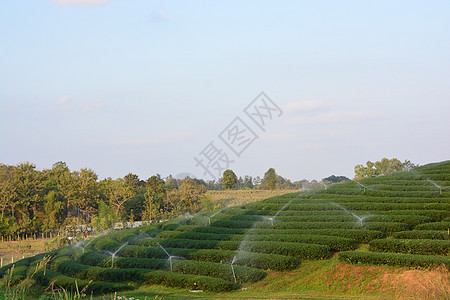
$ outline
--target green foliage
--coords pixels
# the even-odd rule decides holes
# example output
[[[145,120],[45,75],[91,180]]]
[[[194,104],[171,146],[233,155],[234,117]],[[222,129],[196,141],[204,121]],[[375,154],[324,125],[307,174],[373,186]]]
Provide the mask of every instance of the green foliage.
[[[145,282],[151,284],[158,284],[171,287],[179,287],[191,289],[199,289],[207,291],[216,292],[228,292],[238,288],[238,285],[222,279],[196,275],[190,275],[170,272],[164,271],[154,271],[149,273],[145,277]]]
[[[388,265],[404,267],[413,267],[411,268],[422,267],[438,266],[444,264],[450,270],[450,258],[446,257],[431,255],[419,255],[407,254],[385,253],[362,252],[356,251],[347,251],[339,254],[339,259],[344,262],[349,263],[355,264],[359,263],[373,265]]]
[[[391,159],[384,158],[374,163],[370,161],[367,161],[366,166],[360,165],[355,166],[355,178],[358,180],[364,178],[368,178],[374,176],[385,175],[389,175],[402,170],[406,167],[411,167],[415,166],[408,161],[402,162],[395,158]]]
[[[450,241],[446,240],[418,239],[381,239],[379,240],[374,240],[369,243],[370,247],[368,248],[372,251],[381,252],[387,252],[406,253],[428,255],[448,255],[450,250]]]
[[[267,172],[264,175],[264,184],[268,189],[273,190],[276,188],[277,179],[277,175],[274,168],[269,168]]]
[[[204,262],[185,260],[175,260],[173,263],[173,271],[185,274],[191,274],[207,276],[224,279],[233,282],[234,278],[232,270],[230,265],[217,263],[208,262]],[[266,276],[266,273],[260,270],[252,268],[240,266],[234,266],[234,270],[236,277],[238,283],[256,282],[262,279]]]
[[[222,180],[223,188],[226,189],[232,189],[236,187],[237,183],[237,177],[235,173],[232,170],[228,169],[224,171]]]
[[[52,270],[40,270],[35,275],[36,282],[43,286],[49,286],[52,282],[54,287],[63,288],[69,290],[73,290],[76,285],[85,288],[86,294],[104,294],[113,292],[133,289],[133,286],[131,286],[119,283],[103,282],[91,282],[84,280],[79,280],[62,274],[56,271]]]
[[[450,228],[450,222],[432,222],[434,223],[429,223],[421,224],[415,227],[414,229],[417,230],[449,230]]]
[[[230,264],[235,256],[237,258],[234,264],[237,265],[250,267],[260,269],[282,271],[295,269],[301,264],[301,260],[293,257],[273,254],[254,253],[243,251],[218,250],[205,249],[201,250],[195,251],[190,254],[189,258],[193,260],[214,262]]]
[[[431,239],[446,240],[450,240],[450,234],[446,231],[424,230],[414,230],[410,231],[407,231],[397,232],[393,234],[393,237],[399,239]]]

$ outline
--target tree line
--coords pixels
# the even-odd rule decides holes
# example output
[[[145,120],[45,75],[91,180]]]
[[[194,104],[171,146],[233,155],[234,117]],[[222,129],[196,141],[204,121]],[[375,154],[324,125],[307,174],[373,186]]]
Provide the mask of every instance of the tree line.
[[[91,169],[82,169],[78,171],[70,171],[67,165],[63,162],[55,163],[51,169],[37,170],[35,165],[27,162],[13,166],[0,164],[0,235],[23,236],[57,231],[68,226],[80,224],[87,224],[104,229],[109,228],[116,222],[141,220],[154,221],[168,218],[187,212],[196,212],[207,204],[206,187],[193,179],[175,180],[164,181],[159,175],[155,175],[145,180],[140,180],[138,176],[130,173],[123,178],[98,180],[98,175]]]

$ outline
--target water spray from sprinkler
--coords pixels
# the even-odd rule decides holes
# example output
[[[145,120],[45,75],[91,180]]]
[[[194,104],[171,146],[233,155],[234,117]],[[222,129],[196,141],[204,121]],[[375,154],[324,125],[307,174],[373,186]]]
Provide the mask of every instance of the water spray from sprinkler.
[[[128,246],[128,242],[127,242],[123,244],[113,253],[109,251],[106,252],[110,255],[111,255],[112,258],[111,263],[111,268],[113,268],[114,264],[114,260],[118,252],[119,253],[127,244]]]

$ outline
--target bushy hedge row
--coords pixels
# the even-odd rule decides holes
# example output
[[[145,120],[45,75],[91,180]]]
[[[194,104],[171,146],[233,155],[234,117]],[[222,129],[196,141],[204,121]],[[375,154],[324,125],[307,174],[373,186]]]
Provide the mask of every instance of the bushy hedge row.
[[[450,240],[450,236],[448,232],[446,231],[424,230],[413,230],[411,231],[407,231],[397,232],[393,234],[394,239],[395,238],[402,239],[429,239],[446,240]]]
[[[181,226],[176,229],[177,231],[186,232],[194,232],[205,233],[226,234],[245,234],[248,230],[249,229],[239,228],[231,228],[211,227],[201,227],[190,225],[185,225]]]
[[[354,216],[347,214],[332,215],[322,214],[312,214],[314,215],[291,216],[287,216],[283,215],[275,217],[275,220],[281,222],[352,222],[356,221]],[[398,222],[407,224],[411,226],[416,226],[416,225],[433,221],[430,217],[422,216],[400,215],[371,215],[365,220],[372,222]],[[266,219],[262,216],[252,215],[243,215],[229,218],[230,221],[249,221],[258,222],[271,221]]]
[[[234,278],[232,270],[230,265],[218,263],[210,262],[204,262],[188,260],[174,260],[173,263],[173,271],[185,274],[189,274],[207,276],[224,279],[229,281],[234,282]],[[253,268],[246,267],[242,266],[234,266],[234,270],[236,277],[237,283],[256,282],[264,278],[267,274],[263,271]]]
[[[234,265],[245,266],[260,269],[282,271],[296,269],[301,264],[301,260],[293,257],[273,254],[265,254],[242,251],[220,250],[203,249],[194,252],[190,254],[189,259],[200,261],[206,261],[230,264],[236,256]]]
[[[119,291],[135,289],[133,288],[135,287],[127,285],[118,283],[104,282],[92,282],[85,280],[79,280],[62,274],[56,271],[52,270],[43,270],[36,272],[34,277],[37,283],[46,288],[53,281],[55,287],[61,287],[66,289],[70,291],[74,289],[76,282],[80,290],[87,286],[86,290],[86,294],[105,294],[114,292]]]
[[[205,249],[232,250],[240,250],[260,253],[275,254],[290,256],[306,259],[324,259],[331,256],[330,250],[329,246],[314,244],[292,243],[288,242],[256,241],[246,241],[242,242],[238,241],[196,240],[180,239],[169,239],[162,241],[162,246],[172,248]]]
[[[319,235],[307,234],[280,234],[261,235],[251,234],[245,237],[246,240],[251,241],[266,241],[281,242],[302,243],[324,245],[328,246],[333,251],[339,251],[352,250],[358,248],[359,244],[356,240],[349,238],[334,236]]]
[[[359,229],[311,229],[307,230],[297,229],[286,229],[282,230],[264,229],[256,229],[249,232],[252,234],[268,235],[287,234],[297,235],[306,234],[319,235],[330,236],[334,236],[348,238],[352,239],[360,243],[366,243],[374,239],[379,239],[385,237],[384,233],[380,231]]]
[[[383,212],[372,210],[368,210],[366,213],[374,215],[405,215],[424,216],[429,217],[436,221],[440,221],[449,216],[450,216],[450,211],[444,210],[399,210],[381,211]],[[349,214],[342,210],[313,211],[291,211],[282,211],[279,216],[316,216],[316,215],[321,216],[344,216]]]
[[[179,287],[191,289],[199,289],[207,291],[218,292],[226,292],[231,291],[240,287],[236,284],[222,279],[209,277],[205,276],[195,275],[190,275],[171,272],[163,271],[154,271],[146,274],[145,277],[145,282],[152,284],[159,284],[164,286],[175,287]]]
[[[394,210],[392,211],[385,211],[384,210],[383,215],[400,215],[421,216],[426,216],[431,218],[435,221],[441,221],[446,217],[450,215],[450,211],[446,210]],[[375,214],[377,212],[371,212]]]
[[[406,267],[423,267],[438,266],[444,264],[449,270],[450,266],[450,258],[448,257],[429,255],[398,254],[396,253],[377,253],[369,252],[351,251],[340,253],[338,257],[341,261],[354,264],[358,263],[374,265],[380,265],[384,264],[388,265]]]
[[[434,223],[429,223],[421,224],[415,227],[414,229],[417,230],[446,230],[450,229],[450,222],[432,222]]]
[[[405,231],[411,228],[407,224],[394,222],[376,222],[364,221],[362,225],[358,222],[306,222],[302,223],[296,222],[278,222],[275,220],[272,226],[272,222],[258,222],[240,221],[222,220],[218,220],[212,223],[212,226],[217,227],[242,228],[246,229],[253,228],[264,228],[287,229],[363,229],[361,228],[380,231],[389,234],[399,231]]]
[[[315,244],[292,243],[284,242],[260,241],[250,241],[244,243],[240,245],[239,250],[253,252],[268,254],[276,254],[280,255],[291,256],[304,259],[325,259],[331,257],[331,250],[328,246]],[[230,246],[228,249],[225,245],[220,245],[220,248],[224,250],[234,250],[234,247]],[[231,245],[231,242],[221,242],[225,244]]]
[[[114,266],[121,269],[107,269],[100,267],[91,267],[72,261],[67,261],[60,264],[58,268],[59,272],[82,279],[87,279],[111,281],[126,281],[142,281],[144,273],[151,269],[163,269],[170,270],[170,265],[168,259],[125,258],[121,257],[114,260]],[[211,262],[204,262],[188,260],[180,260],[173,257],[172,262],[173,271],[185,274],[198,275],[220,278],[226,280],[233,281],[234,278],[229,265]],[[252,268],[238,266],[234,267],[237,279],[239,283],[250,282],[255,282],[260,280],[266,276],[266,272]],[[110,265],[110,259],[104,256],[100,265]]]
[[[157,238],[167,239],[168,238],[192,239],[203,240],[218,240],[225,241],[230,240],[239,241],[243,239],[244,235],[225,234],[209,233],[198,232],[194,232],[164,231],[157,235]],[[176,234],[171,234],[174,233]]]
[[[450,210],[450,204],[446,203],[375,203],[367,202],[361,201],[363,202],[353,202],[345,204],[345,208],[349,210],[381,211],[398,210],[420,210],[425,209],[446,210]],[[325,210],[338,210],[340,209],[331,203],[305,204],[301,204],[291,203],[286,209],[287,211],[292,210],[296,211]],[[276,204],[264,203],[254,202],[256,203],[250,203],[254,206],[253,209],[268,210],[280,209],[280,204]]]
[[[167,249],[170,254],[192,260],[201,261],[205,261],[223,263],[231,263],[234,256],[239,254],[240,260],[236,262],[236,265],[246,266],[261,269],[268,269],[280,271],[295,269],[300,265],[301,261],[295,257],[271,254],[253,253],[242,251],[221,250],[205,249],[201,250],[191,249]],[[133,267],[130,264],[133,258],[147,258],[148,260],[141,261],[141,267],[153,268],[153,258],[159,258],[167,260],[167,256],[160,248],[150,248],[138,246],[126,246],[122,254],[127,257],[120,257],[115,259],[114,265],[121,267]],[[100,253],[91,251],[84,254],[80,257],[80,263],[93,266],[111,266],[110,257]]]
[[[395,232],[403,231],[411,229],[412,228],[408,225],[404,223],[390,222],[366,222],[368,223],[364,223],[363,227],[367,229],[372,230],[380,231],[388,235],[390,235],[394,233]]]
[[[350,238],[331,236],[319,235],[315,235],[304,232],[300,234],[287,234],[279,233],[278,230],[272,234],[253,234],[251,230],[247,236],[241,235],[235,235],[217,234],[193,232],[179,233],[178,238],[183,239],[218,241],[225,241],[229,240],[234,241],[242,241],[244,238],[248,241],[272,241],[289,242],[328,245],[332,250],[341,251],[355,249],[360,245],[356,240]],[[160,237],[164,237],[164,234]]]
[[[57,271],[63,274],[67,275],[81,279],[87,279],[97,281],[120,282],[140,282],[144,280],[143,275],[149,271],[148,269],[136,268],[125,268],[117,269],[107,268],[96,266],[90,266],[84,265],[72,260],[68,260],[59,264]]]
[[[178,230],[188,230],[185,232],[192,232],[193,234],[202,233],[225,234],[230,231],[232,232],[233,238],[242,236],[236,234],[249,234],[264,235],[283,234],[302,235],[306,234],[317,235],[324,235],[344,237],[353,239],[360,243],[366,243],[371,240],[386,237],[383,232],[373,230],[357,229],[286,229],[270,229],[272,228],[265,229],[261,228],[245,229],[240,229],[216,227],[193,227],[179,227]],[[195,232],[191,231],[197,228]]]
[[[381,239],[379,240],[374,240],[369,243],[369,250],[377,252],[387,252],[406,253],[426,255],[448,255],[450,250],[450,241],[446,240],[417,239]]]

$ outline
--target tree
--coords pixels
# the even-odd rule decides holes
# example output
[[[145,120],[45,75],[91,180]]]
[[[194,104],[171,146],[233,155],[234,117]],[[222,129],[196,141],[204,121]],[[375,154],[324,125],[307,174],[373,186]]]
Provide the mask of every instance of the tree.
[[[225,189],[231,189],[236,187],[237,181],[237,177],[235,173],[232,170],[228,169],[224,171],[223,176],[222,182],[224,190]]]
[[[144,206],[143,219],[150,221],[160,220],[163,215],[164,211],[164,206],[166,199],[166,188],[164,180],[162,180],[159,174],[149,178],[146,183],[147,189],[145,195],[145,202]]]
[[[132,174],[133,173],[128,173],[124,178],[125,183],[126,185],[131,187],[136,190],[140,185],[141,183],[139,179],[138,175]]]
[[[269,190],[274,190],[276,189],[277,179],[277,175],[274,168],[269,168],[267,172],[264,175],[264,181],[266,188],[271,189]]]
[[[191,179],[187,179],[180,181],[180,186],[178,190],[173,190],[167,195],[167,199],[170,207],[165,209],[170,209],[172,215],[175,215],[186,212],[193,213],[200,211],[201,204],[205,197],[207,191],[204,185],[197,184],[195,180]]]
[[[329,183],[336,183],[350,181],[350,179],[344,176],[338,176],[332,175],[328,177],[322,179],[322,181],[325,181]]]
[[[1,219],[5,218],[4,217],[5,211],[12,203],[14,199],[17,195],[16,190],[14,183],[14,169],[13,167],[0,164],[0,201]]]
[[[252,177],[246,175],[244,178],[244,188],[249,189],[253,189],[254,186]]]
[[[391,159],[384,158],[374,163],[370,161],[366,161],[366,166],[360,164],[355,166],[355,179],[358,180],[363,178],[367,178],[375,176],[384,175],[389,175],[395,172],[403,170],[407,168],[411,168],[414,164],[407,160],[403,163],[399,160],[395,158]]]
[[[134,192],[132,188],[126,185],[123,179],[120,178],[116,180],[112,180],[110,177],[103,182],[104,188],[104,193],[106,197],[109,201],[110,205],[114,210],[114,212],[121,220],[123,216],[124,204],[134,196]]]

